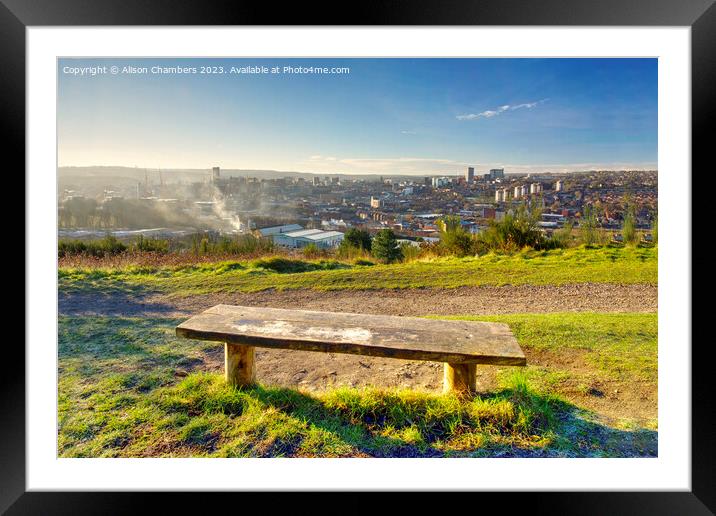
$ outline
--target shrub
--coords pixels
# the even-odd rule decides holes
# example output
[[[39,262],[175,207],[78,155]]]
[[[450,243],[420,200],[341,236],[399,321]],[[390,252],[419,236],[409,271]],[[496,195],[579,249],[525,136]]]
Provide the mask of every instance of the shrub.
[[[276,247],[271,238],[260,238],[250,234],[237,235],[234,237],[224,235],[220,236],[210,233],[207,234],[195,234],[191,236],[189,245],[192,253],[196,255],[252,255],[269,254],[275,251]]]
[[[329,254],[327,250],[319,248],[315,243],[310,243],[302,248],[302,254],[307,258],[316,258],[325,257]]]
[[[165,253],[169,252],[169,241],[167,240],[145,238],[143,235],[139,235],[139,237],[131,244],[130,248],[132,251],[147,252]]]
[[[80,255],[96,257],[98,258],[121,254],[127,250],[127,246],[113,236],[108,233],[103,239],[94,241],[68,240],[60,240],[58,243],[58,257],[76,256]]]
[[[415,246],[408,243],[402,243],[400,247],[403,257],[402,259],[405,261],[409,261],[417,259],[420,255],[421,251],[420,247]]]
[[[440,244],[446,253],[462,257],[466,256],[470,254],[474,254],[474,238],[462,228],[460,216],[450,215],[436,221],[440,230]]]
[[[463,257],[474,253],[474,239],[470,234],[460,228],[458,231],[441,234],[441,244],[449,254],[455,255],[459,257]]]
[[[527,205],[521,204],[512,213],[508,212],[501,221],[492,221],[486,231],[480,234],[479,238],[482,243],[480,247],[492,250],[498,250],[512,252],[519,250],[525,247],[532,247],[536,249],[542,249],[544,242],[544,237],[538,226],[541,216],[541,211],[537,208],[528,209]]]
[[[573,229],[573,225],[571,222],[567,222],[562,228],[553,232],[551,237],[546,239],[543,245],[544,248],[548,249],[567,248],[572,244],[573,238],[572,233]]]
[[[353,245],[344,245],[343,243],[336,249],[336,256],[341,259],[348,260],[370,259],[372,256],[370,252],[362,248],[351,246]]]

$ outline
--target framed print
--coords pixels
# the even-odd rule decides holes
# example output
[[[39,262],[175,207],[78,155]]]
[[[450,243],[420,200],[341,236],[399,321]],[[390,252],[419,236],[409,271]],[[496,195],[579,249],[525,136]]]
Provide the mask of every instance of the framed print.
[[[396,3],[361,8],[348,27],[324,14],[316,25],[318,6],[270,13],[257,6],[127,4],[5,1],[2,10],[4,121],[9,147],[25,170],[27,192],[26,347],[5,377],[2,506],[8,513],[123,510],[145,491],[392,491],[521,492],[517,500],[533,505],[536,497],[558,512],[707,514],[714,510],[710,396],[707,382],[708,350],[691,343],[691,170],[706,159],[706,128],[712,108],[714,8],[710,2],[610,5],[502,2]]]

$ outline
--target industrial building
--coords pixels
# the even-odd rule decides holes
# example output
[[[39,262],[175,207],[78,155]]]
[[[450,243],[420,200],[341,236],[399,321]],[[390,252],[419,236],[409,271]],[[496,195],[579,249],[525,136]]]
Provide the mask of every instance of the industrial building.
[[[317,229],[304,229],[296,231],[275,233],[271,235],[275,244],[280,246],[292,248],[302,248],[310,244],[313,244],[320,248],[328,248],[337,247],[342,241],[345,235],[341,232],[335,231],[325,231]]]
[[[303,229],[302,225],[296,224],[287,224],[289,225],[276,226],[264,228],[258,230],[258,236],[265,237],[272,236],[281,233],[285,233],[299,231]]]

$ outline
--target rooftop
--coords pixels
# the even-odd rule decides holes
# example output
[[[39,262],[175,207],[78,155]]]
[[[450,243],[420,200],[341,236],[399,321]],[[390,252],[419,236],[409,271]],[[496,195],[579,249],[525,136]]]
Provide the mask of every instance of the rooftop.
[[[325,231],[318,229],[305,229],[307,230],[294,231],[286,233],[286,236],[294,238],[307,237],[318,233],[322,233]]]

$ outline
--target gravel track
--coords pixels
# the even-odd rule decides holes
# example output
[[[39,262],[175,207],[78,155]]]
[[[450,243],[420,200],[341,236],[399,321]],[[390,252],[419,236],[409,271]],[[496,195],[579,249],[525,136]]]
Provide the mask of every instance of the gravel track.
[[[464,287],[453,289],[353,290],[331,291],[304,290],[266,291],[254,293],[227,293],[205,294],[183,297],[162,294],[84,293],[60,293],[59,304],[60,315],[95,315],[180,317],[193,314],[220,303],[250,306],[257,306],[413,316],[432,314],[448,315],[471,314],[540,313],[575,311],[617,312],[657,312],[657,286],[644,284],[619,285],[615,284],[574,284],[570,285],[482,287]]]

